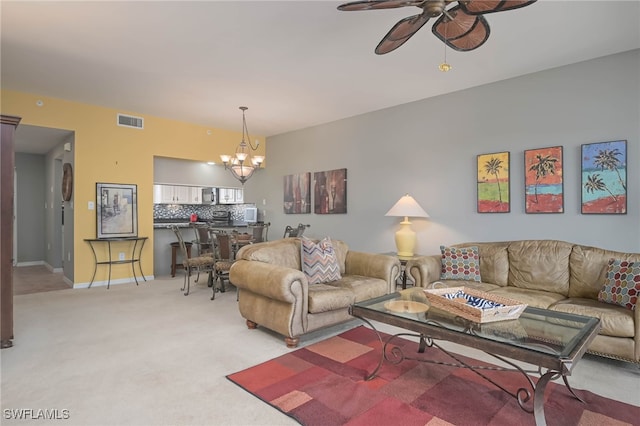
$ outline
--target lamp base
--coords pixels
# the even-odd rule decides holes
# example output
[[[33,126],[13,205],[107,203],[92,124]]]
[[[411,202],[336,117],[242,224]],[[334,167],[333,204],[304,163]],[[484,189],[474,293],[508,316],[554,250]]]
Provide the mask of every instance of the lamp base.
[[[412,257],[414,254],[414,250],[416,245],[417,237],[416,239],[416,233],[410,228],[411,222],[406,219],[400,223],[400,228],[395,234],[395,239],[397,250],[397,255],[403,257]]]

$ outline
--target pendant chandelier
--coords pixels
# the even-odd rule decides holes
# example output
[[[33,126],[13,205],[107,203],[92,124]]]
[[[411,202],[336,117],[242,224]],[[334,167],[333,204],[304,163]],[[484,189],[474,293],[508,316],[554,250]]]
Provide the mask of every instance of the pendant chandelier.
[[[242,139],[236,150],[234,155],[221,155],[221,159],[226,169],[231,171],[234,177],[240,181],[242,185],[251,177],[256,170],[260,168],[264,160],[264,156],[251,155],[251,150],[256,151],[260,142],[256,140],[255,148],[251,143],[246,123],[245,112],[248,108],[244,106],[241,106],[243,122],[242,129]]]

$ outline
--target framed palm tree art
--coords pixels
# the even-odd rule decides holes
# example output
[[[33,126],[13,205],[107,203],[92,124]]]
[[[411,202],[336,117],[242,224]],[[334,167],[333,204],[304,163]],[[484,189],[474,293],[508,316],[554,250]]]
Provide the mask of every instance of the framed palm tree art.
[[[556,146],[554,147],[543,148],[528,150],[524,150],[525,194],[525,213],[564,213],[563,161],[563,146]]]
[[[581,214],[627,214],[627,140],[614,141],[586,144],[581,145]]]
[[[486,154],[481,154],[477,156],[477,213],[506,213],[510,212],[510,153],[508,151]]]

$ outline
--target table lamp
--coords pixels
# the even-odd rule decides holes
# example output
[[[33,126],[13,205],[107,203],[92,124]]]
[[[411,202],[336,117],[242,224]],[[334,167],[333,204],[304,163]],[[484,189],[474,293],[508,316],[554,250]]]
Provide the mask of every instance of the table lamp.
[[[412,257],[414,254],[414,250],[416,243],[416,233],[411,229],[409,217],[423,217],[428,218],[429,216],[421,206],[417,203],[415,199],[408,194],[406,194],[387,212],[385,216],[389,216],[404,217],[404,220],[400,223],[401,227],[395,234],[395,240],[397,248],[397,255],[401,257]]]

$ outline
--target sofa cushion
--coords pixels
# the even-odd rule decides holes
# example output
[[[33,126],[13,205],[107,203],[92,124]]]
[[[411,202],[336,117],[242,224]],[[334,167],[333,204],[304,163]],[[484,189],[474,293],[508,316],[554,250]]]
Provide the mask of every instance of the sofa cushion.
[[[302,270],[306,276],[309,284],[325,283],[341,279],[340,269],[332,243],[328,237],[324,238],[317,243],[310,239],[303,237],[301,239],[301,258]]]
[[[478,248],[474,246],[470,247],[450,247],[440,246],[441,253],[442,257],[441,262],[441,274],[440,279],[454,279],[481,282],[480,271],[480,263],[479,259]]]
[[[566,242],[553,240],[525,240],[512,242],[508,247],[509,265],[509,285],[523,289],[540,290],[568,296],[569,286],[569,260],[572,249],[572,244]]]
[[[569,297],[574,298],[589,298],[597,300],[598,294],[602,287],[605,281],[609,259],[614,259],[625,260],[635,262],[640,262],[640,253],[626,253],[579,245],[575,245],[570,256],[570,280]]]
[[[496,294],[506,298],[512,299],[531,306],[546,309],[551,305],[566,298],[561,294],[544,291],[509,287],[500,287],[489,292],[492,294]]]
[[[604,286],[598,294],[598,301],[622,306],[630,310],[635,310],[638,299],[638,293],[640,293],[640,262],[632,262],[614,259],[610,259],[608,266]]]
[[[356,302],[358,302],[381,296],[388,293],[388,284],[385,280],[381,279],[358,275],[343,275],[342,279],[340,280],[329,283],[326,285],[349,290],[353,294]]]
[[[332,243],[337,260],[340,270],[340,274],[345,274],[346,262],[347,253],[349,252],[349,246],[344,241],[332,239]]]
[[[446,288],[457,287],[467,287],[478,290],[488,292],[500,288],[501,286],[494,284],[482,282],[469,281],[465,280],[440,280],[427,284],[425,288],[430,289]]]
[[[507,249],[509,242],[475,242],[471,243],[457,244],[454,247],[464,247],[477,246],[480,259],[480,274],[482,282],[504,286],[508,285],[509,261]]]
[[[348,288],[343,288],[321,283],[310,286],[309,285],[308,308],[309,313],[319,313],[326,312],[348,307],[355,302],[355,294]]]
[[[633,312],[622,307],[614,306],[586,298],[569,298],[557,302],[549,307],[550,310],[600,318],[601,324],[601,329],[599,334],[603,335],[619,337],[634,337],[635,333]]]

